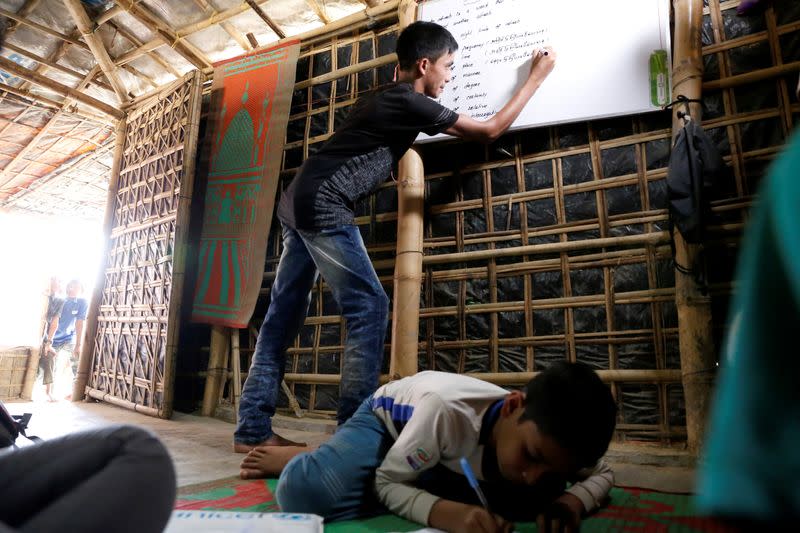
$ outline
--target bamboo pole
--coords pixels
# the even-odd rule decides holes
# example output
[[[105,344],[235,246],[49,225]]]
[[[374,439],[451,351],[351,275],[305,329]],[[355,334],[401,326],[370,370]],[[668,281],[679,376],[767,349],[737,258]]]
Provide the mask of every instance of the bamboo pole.
[[[129,41],[138,48],[144,44],[135,35],[126,28],[110,20],[109,25],[123,37]],[[146,51],[146,55],[158,63],[168,72],[177,78],[181,78],[182,74],[161,56],[153,51]],[[125,68],[124,62],[119,61],[119,58],[114,58],[114,63]],[[156,41],[158,45],[163,44],[159,41]]]
[[[225,376],[227,373],[227,364],[222,362],[227,359],[227,353],[230,347],[230,329],[220,326],[212,326],[211,331],[210,352],[208,368],[201,411],[201,415],[213,417],[219,402],[220,391],[223,385]]]
[[[323,9],[316,0],[306,0],[306,2],[320,19],[324,24],[330,24],[330,19],[326,15]]]
[[[709,91],[732,88],[764,80],[778,77],[795,72],[800,71],[800,60],[794,62],[762,69],[706,82],[702,83],[702,90]]]
[[[269,43],[248,53],[255,54],[265,48],[278,47],[292,41],[299,40],[305,45],[310,45],[321,40],[335,37],[340,34],[355,31],[363,27],[394,16],[386,11],[398,4],[398,0],[391,0],[386,3],[338,20],[324,26],[293,36]],[[162,45],[161,41],[153,40],[134,50],[120,56],[116,61],[128,62],[139,57],[147,52]],[[137,104],[142,101],[152,97],[161,89],[148,92],[135,98],[125,107]],[[351,72],[348,68],[337,70],[337,77],[362,71],[361,67],[363,63],[356,64]],[[374,60],[373,66],[380,66],[382,61],[389,61],[390,54]],[[335,79],[326,74],[315,78]],[[356,100],[352,102],[339,102],[339,106],[352,104]],[[284,147],[293,147],[290,143]],[[187,35],[196,32],[192,30]],[[303,144],[302,140],[299,144]]]
[[[159,417],[159,411],[157,408],[144,406],[130,401],[119,398],[108,392],[91,388],[87,388],[86,391],[86,395],[97,400],[121,407],[132,411],[137,412],[153,417]]]
[[[96,26],[100,26],[107,22],[114,17],[124,12],[124,10],[119,6],[115,5],[115,6],[107,10],[98,16],[95,21]]]
[[[124,65],[142,56],[150,53],[154,50],[164,45],[164,42],[160,39],[153,39],[145,43],[138,45],[138,47],[122,54],[114,60],[117,65]]]
[[[390,358],[390,375],[397,377],[403,377],[415,374],[418,369],[418,345],[420,296],[422,277],[424,202],[424,169],[421,155],[413,148],[406,152],[399,162],[397,186],[398,192],[398,214],[396,259],[394,275],[393,307]],[[398,8],[399,32],[416,19],[416,3],[412,0],[403,0]]]
[[[6,179],[6,176],[13,171],[18,162],[23,161],[26,156],[37,147],[39,142],[47,135],[50,129],[56,125],[68,106],[71,102],[70,98],[66,98],[60,109],[53,114],[41,128],[34,138],[29,141],[24,148],[13,157],[0,172],[0,188],[5,188],[9,183],[14,181],[13,177]],[[95,74],[97,67],[94,67],[83,79],[80,84],[76,87],[76,91],[81,91],[88,85],[89,81]]]
[[[40,33],[51,36],[84,49],[88,51],[89,49],[87,45],[80,41],[69,36],[65,35],[46,26],[36,23],[14,13],[1,8],[0,9],[0,15],[15,21],[20,24],[24,25]]]
[[[702,293],[692,277],[675,268],[676,304],[678,316],[681,367],[685,400],[688,449],[696,455],[703,447],[707,413],[712,391],[715,366],[715,353],[712,334],[710,298]],[[673,67],[673,95],[683,95],[690,99],[700,99],[702,91],[702,76],[703,68],[701,34],[703,4],[702,0],[674,0],[675,22],[675,37]],[[687,244],[676,228],[675,235],[675,260],[678,265],[694,266],[699,246]],[[676,115],[680,110],[677,105],[673,112],[673,140],[684,124]],[[693,120],[699,123],[702,117],[701,104],[690,104],[690,114]]]
[[[43,107],[52,108],[56,111],[61,108],[62,103],[37,94],[31,93],[28,91],[20,90],[16,87],[10,86],[4,83],[0,82],[0,90],[28,100],[33,104],[37,103]]]
[[[617,237],[598,238],[579,241],[571,241],[482,250],[470,252],[460,252],[445,254],[427,255],[422,262],[427,265],[483,260],[501,257],[509,257],[525,255],[548,254],[599,248],[621,246],[631,246],[654,245],[669,242],[669,232],[655,232],[646,234]]]
[[[179,347],[181,312],[183,301],[187,259],[189,245],[188,243],[191,209],[192,194],[194,187],[196,159],[200,122],[204,76],[201,72],[192,71],[182,81],[189,84],[189,93],[186,104],[187,112],[182,156],[183,164],[181,172],[179,201],[175,215],[175,231],[173,244],[171,292],[169,298],[169,309],[163,375],[164,390],[162,405],[158,416],[162,418],[171,418],[173,410],[175,365]]]
[[[92,23],[87,14],[83,6],[79,0],[62,0],[70,13],[84,41],[89,47],[98,64],[111,84],[120,102],[125,102],[129,100],[127,90],[121,80],[118,73],[117,68],[114,64],[99,36],[92,31]]]
[[[198,50],[192,45],[183,40],[162,20],[157,16],[144,4],[131,0],[116,0],[116,3],[151,31],[166,44],[170,46],[188,61],[200,70],[211,67],[210,61],[206,58],[204,54]]]
[[[6,41],[3,45],[3,47],[48,67],[54,69],[78,79],[83,79],[85,74],[66,67],[58,63],[37,55],[25,49],[18,47],[13,44]],[[113,91],[113,87],[102,81],[96,81],[95,84],[105,89]]]
[[[220,27],[234,39],[245,52],[250,51],[253,47],[239,30],[229,22],[225,21],[220,22]],[[204,10],[204,14],[208,17],[216,15],[219,12],[206,0],[194,0],[194,3]]]
[[[80,102],[90,106],[116,119],[121,119],[125,116],[124,112],[77,90],[52,80],[36,72],[23,67],[19,65],[15,62],[4,57],[0,56],[0,69],[19,77],[34,84],[44,87],[64,96],[68,96]]]
[[[73,401],[80,401],[85,397],[96,344],[100,303],[103,294],[105,282],[105,269],[108,265],[109,250],[111,229],[113,228],[115,211],[115,202],[126,136],[126,120],[120,120],[115,131],[115,144],[114,157],[109,182],[103,228],[104,242],[104,252],[101,267],[98,272],[93,294],[89,304],[83,348],[80,355],[72,396]]]
[[[38,6],[42,0],[26,0],[18,10],[17,8],[15,15],[22,18],[28,17]],[[20,24],[17,20],[10,20],[5,24],[7,25],[6,36],[6,40],[19,28]]]
[[[330,23],[329,25],[314,29],[288,38],[292,40],[301,40],[305,45],[310,38],[329,34],[334,31],[362,22],[372,20],[380,15],[396,10],[400,0],[390,0]],[[176,35],[181,39],[247,11],[252,8],[245,2],[241,2],[240,4],[219,13],[205,20],[181,27],[176,31]],[[267,44],[270,48],[282,44],[280,41]],[[258,4],[264,4],[260,0]]]
[[[397,249],[395,261],[390,368],[391,376],[408,376],[416,373],[418,364],[418,348],[420,297],[422,278],[423,239],[424,171],[421,157],[416,150],[411,149],[404,155],[399,164],[398,191],[398,208]]]
[[[260,7],[254,0],[245,0],[248,5],[270,28],[280,39],[286,38],[286,34]]]
[[[23,382],[20,393],[20,398],[23,400],[31,400],[33,390],[37,375],[41,355],[40,354],[40,347],[31,347],[28,348],[29,352]]]
[[[377,58],[338,69],[331,72],[314,77],[295,84],[294,90],[304,89],[314,85],[318,85],[330,81],[335,80],[342,77],[372,69],[385,65],[398,62],[396,53],[391,53]]]
[[[238,422],[238,410],[240,401],[242,386],[241,359],[239,330],[234,328],[231,332],[231,357],[232,379],[232,385],[231,389],[232,397],[232,406]]]

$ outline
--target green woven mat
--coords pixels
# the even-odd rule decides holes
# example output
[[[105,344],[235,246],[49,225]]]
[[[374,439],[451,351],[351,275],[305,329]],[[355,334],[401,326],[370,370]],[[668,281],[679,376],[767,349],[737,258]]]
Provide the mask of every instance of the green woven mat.
[[[690,533],[705,531],[729,531],[725,527],[706,518],[695,516],[690,496],[663,493],[631,488],[614,488],[611,492],[611,502],[607,507],[584,521],[581,528],[581,532],[645,532]],[[279,511],[273,495],[277,479],[244,481],[238,478],[227,478],[212,482],[181,488],[176,504],[176,509],[189,510],[228,510],[262,512]],[[326,525],[325,532],[332,533],[404,532],[418,530],[421,526],[393,515],[382,515],[375,518],[331,523]],[[537,531],[535,524],[521,523],[516,528],[520,533]]]

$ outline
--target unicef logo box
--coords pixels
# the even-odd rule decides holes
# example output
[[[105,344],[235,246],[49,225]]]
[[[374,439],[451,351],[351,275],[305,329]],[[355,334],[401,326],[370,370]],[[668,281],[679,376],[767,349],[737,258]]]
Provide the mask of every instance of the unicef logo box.
[[[312,514],[206,511],[189,511],[175,510],[172,515],[165,529],[165,533],[256,533],[323,533],[323,518]]]

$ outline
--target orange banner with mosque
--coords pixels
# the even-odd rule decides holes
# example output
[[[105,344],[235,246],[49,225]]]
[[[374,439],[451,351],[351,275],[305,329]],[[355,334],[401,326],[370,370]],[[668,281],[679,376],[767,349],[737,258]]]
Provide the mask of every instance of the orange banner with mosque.
[[[299,41],[216,64],[212,88],[212,103],[209,121],[210,132],[205,145],[208,175],[202,228],[198,251],[198,273],[191,317],[192,321],[239,328],[247,327],[257,301],[263,277],[268,238],[276,199],[280,169],[300,47]]]

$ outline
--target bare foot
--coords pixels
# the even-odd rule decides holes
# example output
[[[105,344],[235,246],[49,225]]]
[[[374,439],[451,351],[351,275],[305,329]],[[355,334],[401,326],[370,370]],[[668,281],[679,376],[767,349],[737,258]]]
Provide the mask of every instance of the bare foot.
[[[72,393],[68,394],[64,397],[64,400],[69,401],[73,400],[72,399]]]
[[[273,433],[273,435],[261,443],[253,444],[238,443],[234,441],[233,449],[235,453],[247,453],[258,447],[270,446],[273,447],[285,447],[289,446],[294,447],[304,447],[308,445],[304,442],[295,442],[282,437],[276,433]]]
[[[49,402],[56,402],[58,401],[52,394],[48,393],[47,396],[48,399],[46,400]]]
[[[255,479],[279,476],[284,467],[292,458],[301,453],[308,452],[310,448],[303,446],[265,446],[258,447],[250,451],[241,463],[240,477],[243,479]]]

